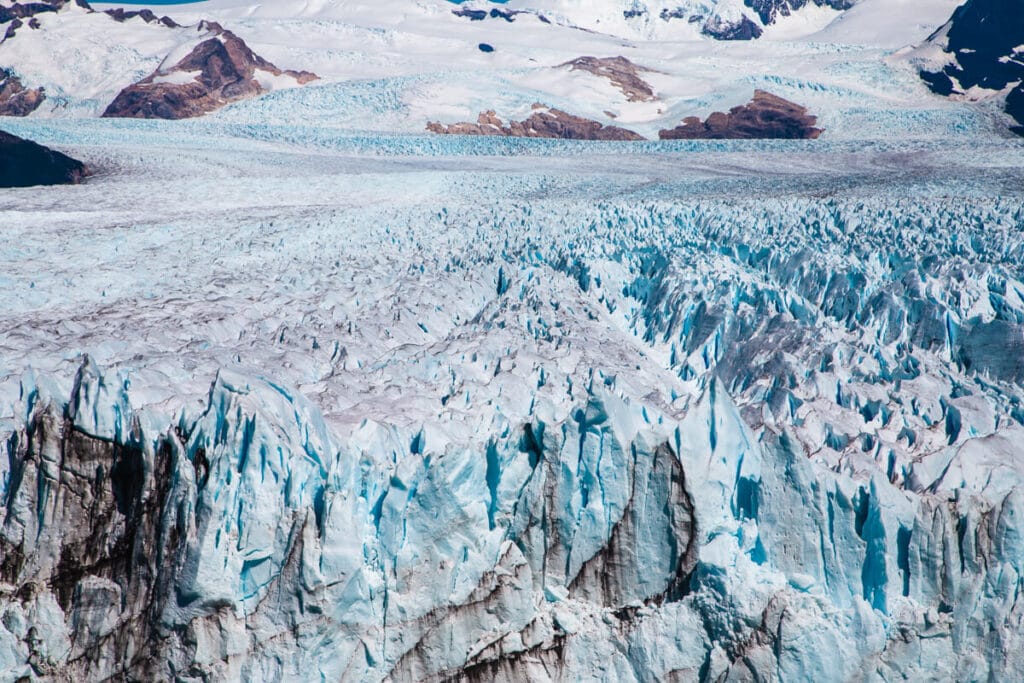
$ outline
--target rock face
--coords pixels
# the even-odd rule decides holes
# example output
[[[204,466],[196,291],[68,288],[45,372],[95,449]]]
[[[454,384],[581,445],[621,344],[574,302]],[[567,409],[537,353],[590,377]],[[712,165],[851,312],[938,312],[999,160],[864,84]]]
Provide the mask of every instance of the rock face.
[[[56,12],[73,0],[48,0],[50,1],[25,3],[13,2],[8,5],[0,4],[0,25],[7,24],[0,42],[13,37],[19,29],[27,24],[31,28],[39,28],[39,23],[35,17],[40,14]],[[74,0],[75,4],[84,8],[91,10],[86,0]]]
[[[523,121],[512,121],[506,126],[493,110],[479,114],[477,123],[455,123],[447,126],[437,122],[427,123],[427,131],[442,134],[571,139],[578,140],[629,141],[645,139],[635,132],[615,126],[606,126],[596,121],[573,115],[557,109],[549,108],[541,104],[535,104],[533,113]]]
[[[1024,136],[1024,82],[1015,88],[1008,96],[1006,102],[1006,112],[1017,121],[1019,125],[1010,128],[1019,135]]]
[[[929,44],[940,47],[947,56],[947,63],[937,70],[926,69],[921,71],[921,77],[937,94],[962,96],[975,88],[993,91],[1002,91],[1024,80],[1024,13],[1018,0],[969,0],[955,10],[950,20],[929,39]],[[1024,114],[1019,103],[1022,96],[1019,92],[1022,86],[1017,84],[1007,99],[1006,110],[1018,122],[1017,133],[1024,127]]]
[[[87,169],[83,164],[59,152],[54,151],[30,141],[0,131],[0,187],[6,188],[79,183],[87,174]]]
[[[732,21],[716,16],[709,17],[704,23],[702,29],[703,34],[718,40],[729,41],[742,41],[755,40],[763,34],[763,28],[743,14],[737,21]]]
[[[169,28],[181,28],[178,24],[168,16],[158,17],[149,9],[144,9],[136,11],[127,11],[123,8],[118,8],[107,10],[104,12],[115,20],[122,23],[137,17],[148,23],[159,23]]]
[[[23,19],[30,18],[38,14],[57,11],[64,2],[50,3],[41,2],[35,3],[21,3],[15,2],[9,5],[0,5],[0,24],[10,22],[16,19]]]
[[[605,3],[585,3],[583,7],[615,5],[620,9],[622,18],[642,30],[660,22],[680,22],[698,26],[701,34],[717,40],[732,41],[739,40],[746,41],[760,38],[766,28],[789,16],[809,6],[826,7],[841,11],[851,8],[858,0],[678,0],[671,2],[664,0],[615,0]],[[582,21],[584,12],[579,3],[564,1],[544,4],[545,9],[551,9],[552,5]],[[588,27],[600,30],[600,25],[588,23]]]
[[[622,56],[607,58],[597,58],[590,56],[582,56],[560,66],[588,72],[600,77],[608,79],[615,87],[622,91],[629,101],[634,102],[652,101],[656,99],[652,86],[639,75],[650,70],[634,63]]]
[[[755,11],[763,24],[768,25],[773,23],[780,17],[786,17],[808,5],[815,5],[821,7],[828,7],[838,10],[847,10],[855,4],[855,0],[744,0],[744,4]]]
[[[728,113],[716,112],[703,121],[696,117],[686,118],[682,125],[672,129],[660,131],[659,137],[666,140],[677,139],[816,139],[824,130],[813,127],[818,118],[808,114],[806,108],[764,91],[756,90],[750,103],[732,108]]]
[[[207,35],[185,58],[168,68],[161,68],[145,79],[121,91],[103,113],[105,117],[181,119],[201,116],[232,102],[254,97],[266,91],[259,78],[286,76],[298,84],[304,84],[316,79],[316,75],[309,72],[283,71],[257,55],[237,36],[213,22],[202,22],[197,29]]]
[[[12,116],[21,117],[29,115],[41,105],[45,98],[45,93],[43,89],[26,89],[19,78],[7,70],[0,68],[0,116]]]

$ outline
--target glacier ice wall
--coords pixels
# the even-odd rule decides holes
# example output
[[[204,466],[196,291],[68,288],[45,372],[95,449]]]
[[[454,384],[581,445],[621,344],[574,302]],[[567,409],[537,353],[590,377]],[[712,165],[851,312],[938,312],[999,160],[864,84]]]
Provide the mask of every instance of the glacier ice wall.
[[[958,178],[898,158],[900,197],[884,153],[837,172],[779,169],[768,182],[738,172],[735,158],[687,157],[694,168],[676,179],[656,160],[614,159],[615,171],[561,172],[565,158],[496,175],[464,158],[462,172],[438,158],[429,169],[362,159],[337,206],[313,206],[283,181],[273,210],[163,214],[126,231],[117,222],[79,241],[71,215],[64,241],[39,243],[31,216],[14,225],[4,256],[12,296],[2,313],[4,459],[0,457],[0,672],[37,679],[325,680],[891,680],[895,679],[1010,680],[1021,677],[1022,465],[1024,346],[1024,204],[1012,192],[993,200]],[[1014,172],[995,164],[973,181],[1000,188]],[[324,196],[338,175],[296,179]],[[53,253],[54,273],[38,273],[37,248]]]

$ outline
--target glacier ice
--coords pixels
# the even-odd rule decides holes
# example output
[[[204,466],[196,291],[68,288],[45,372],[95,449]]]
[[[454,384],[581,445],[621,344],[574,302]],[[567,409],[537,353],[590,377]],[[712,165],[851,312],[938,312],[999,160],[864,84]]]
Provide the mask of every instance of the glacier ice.
[[[109,174],[80,187],[0,197],[6,231],[0,279],[10,294],[0,309],[0,415],[7,457],[0,459],[0,672],[39,679],[322,680],[1013,680],[1024,675],[1021,582],[1024,552],[1021,440],[1024,426],[1024,251],[1019,144],[942,148],[880,141],[874,149],[770,143],[607,147],[348,135],[291,127],[256,129],[213,122],[173,128],[144,122],[24,122],[16,125],[102,162]]]

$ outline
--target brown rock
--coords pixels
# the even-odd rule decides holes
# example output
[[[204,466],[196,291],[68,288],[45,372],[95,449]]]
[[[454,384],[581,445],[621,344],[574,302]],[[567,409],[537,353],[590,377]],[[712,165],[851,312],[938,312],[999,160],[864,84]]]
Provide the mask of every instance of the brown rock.
[[[212,36],[198,44],[186,57],[169,69],[157,71],[141,81],[122,90],[104,112],[103,117],[180,119],[201,116],[232,102],[253,97],[265,92],[255,77],[258,70],[277,76],[285,75],[294,79],[299,85],[318,79],[315,74],[304,71],[281,70],[253,52],[240,38],[213,22],[202,22],[198,28]],[[185,81],[166,79],[174,73],[196,73],[193,80]]]
[[[824,129],[814,127],[818,117],[808,114],[806,108],[762,90],[756,90],[750,103],[732,108],[729,113],[715,112],[702,122],[698,117],[688,117],[677,128],[660,131],[659,138],[665,139],[817,139]]]
[[[606,126],[596,121],[573,115],[557,109],[552,109],[540,104],[535,104],[531,115],[523,121],[512,121],[506,127],[493,110],[479,114],[477,124],[465,122],[446,125],[436,122],[427,123],[427,131],[442,134],[571,139],[580,140],[625,141],[641,140],[645,139],[635,132],[615,126]]]
[[[652,86],[640,77],[640,73],[652,71],[650,69],[637,65],[626,58],[621,56],[609,58],[597,58],[590,56],[583,56],[561,65],[570,67],[571,70],[580,70],[589,72],[599,77],[606,78],[616,87],[624,93],[629,101],[633,102],[644,101],[652,101],[656,99]]]
[[[0,68],[0,116],[12,116],[23,117],[28,115],[37,109],[45,98],[44,88],[34,89],[25,88],[19,78],[7,70]]]

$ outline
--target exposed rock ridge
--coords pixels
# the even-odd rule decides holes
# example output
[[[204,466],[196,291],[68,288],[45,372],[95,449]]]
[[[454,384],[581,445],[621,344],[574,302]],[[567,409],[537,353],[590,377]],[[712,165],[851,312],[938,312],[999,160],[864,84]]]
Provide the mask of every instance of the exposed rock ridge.
[[[253,52],[242,39],[214,22],[201,22],[197,30],[205,35],[203,40],[182,60],[168,68],[162,67],[143,80],[122,90],[104,112],[103,117],[150,118],[177,119],[196,117],[216,110],[229,103],[257,96],[267,91],[259,81],[259,76],[287,76],[299,84],[308,83],[318,78],[314,73],[303,71],[282,70]]]
[[[656,99],[652,86],[640,77],[641,73],[651,70],[640,66],[621,56],[605,58],[598,58],[590,56],[583,56],[560,65],[571,69],[589,72],[599,77],[607,79],[626,96],[629,102],[639,102],[652,101]]]
[[[127,11],[123,8],[120,7],[108,10],[104,13],[120,23],[133,19],[137,17],[148,23],[159,23],[169,28],[179,28],[182,26],[167,16],[158,17],[149,9],[144,9],[136,11]]]
[[[45,99],[45,92],[43,88],[34,89],[26,88],[18,77],[8,70],[0,68],[0,116],[12,116],[21,117],[29,115],[39,107]]]
[[[929,38],[928,45],[941,47],[947,57],[947,62],[937,68],[933,65],[922,69],[920,75],[932,91],[941,95],[979,99],[996,96],[1001,97],[1006,92],[1005,110],[1018,124],[1010,129],[1024,136],[1024,9],[1017,0],[969,0],[954,11],[949,21]]]
[[[0,43],[14,36],[19,29],[27,24],[23,20],[28,19],[27,25],[31,28],[39,28],[39,22],[36,17],[41,14],[57,12],[63,7],[69,4],[72,0],[47,0],[49,1],[24,3],[14,2],[9,5],[0,5],[0,25],[8,24]],[[74,4],[91,12],[92,8],[86,0],[74,0]]]
[[[731,21],[713,15],[704,22],[701,33],[717,40],[728,41],[746,41],[758,39],[763,33],[763,29],[744,14],[737,21]]]
[[[829,7],[836,10],[845,10],[850,8],[855,4],[855,0],[744,0],[744,4],[755,11],[763,24],[768,25],[773,23],[780,17],[786,17],[808,5],[815,5],[821,7]]]
[[[533,113],[524,121],[512,121],[506,125],[492,109],[480,114],[476,123],[459,123],[444,125],[438,122],[428,122],[427,131],[443,134],[572,139],[577,140],[626,141],[643,140],[643,137],[633,131],[615,126],[607,126],[593,120],[573,115],[538,103],[533,105]]]
[[[676,128],[659,131],[659,138],[664,139],[815,139],[824,131],[814,126],[818,118],[807,113],[806,108],[762,90],[756,90],[750,103],[732,108],[728,113],[714,112],[703,122],[697,117],[688,117]]]
[[[28,140],[0,131],[0,188],[25,187],[40,185],[71,184],[81,182],[89,172],[84,164],[65,155]]]

